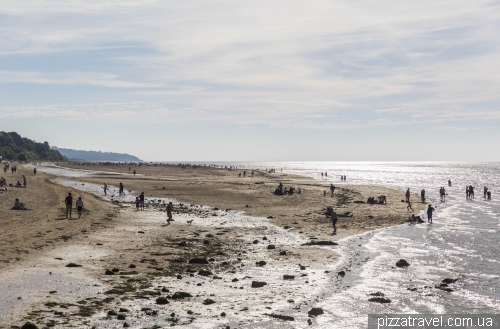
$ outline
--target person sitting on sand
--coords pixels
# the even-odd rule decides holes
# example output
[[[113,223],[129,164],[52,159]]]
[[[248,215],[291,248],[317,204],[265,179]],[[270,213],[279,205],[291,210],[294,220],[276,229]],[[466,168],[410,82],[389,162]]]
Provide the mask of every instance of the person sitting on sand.
[[[25,210],[27,209],[24,203],[20,203],[19,199],[17,198],[16,197],[14,204],[14,206],[9,210]]]
[[[170,221],[172,221],[172,216],[173,206],[172,202],[169,202],[169,203],[166,208],[167,212],[168,219],[167,220],[167,225],[170,225]]]
[[[380,195],[378,198],[379,204],[386,204],[386,196],[384,195]]]
[[[22,183],[21,185],[20,181],[18,181],[15,186],[15,187],[19,188],[22,187]]]

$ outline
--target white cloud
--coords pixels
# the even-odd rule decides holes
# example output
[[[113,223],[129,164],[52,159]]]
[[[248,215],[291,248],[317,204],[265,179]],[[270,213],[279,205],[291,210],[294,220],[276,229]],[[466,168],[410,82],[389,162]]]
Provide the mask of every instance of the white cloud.
[[[94,104],[61,106],[11,106],[20,117],[48,116],[74,120],[134,119],[140,113],[176,121],[230,122],[241,125],[260,124],[276,127],[333,127],[388,126],[419,122],[468,121],[498,120],[498,109],[483,104],[499,102],[497,88],[500,83],[500,41],[497,37],[499,7],[486,6],[489,1],[434,1],[404,2],[393,0],[373,1],[254,1],[250,2],[204,1],[97,1],[28,0],[3,2],[0,11],[3,23],[0,27],[0,57],[16,54],[54,56],[67,53],[75,54],[87,67],[76,70],[59,70],[43,66],[0,70],[0,83],[86,86],[125,89],[113,104],[106,99],[93,99]],[[106,63],[94,68],[89,53],[106,58]],[[110,55],[100,53],[106,49],[119,49]],[[10,115],[1,109],[0,116]],[[64,103],[56,99],[49,104]],[[135,99],[141,102],[121,101]]]

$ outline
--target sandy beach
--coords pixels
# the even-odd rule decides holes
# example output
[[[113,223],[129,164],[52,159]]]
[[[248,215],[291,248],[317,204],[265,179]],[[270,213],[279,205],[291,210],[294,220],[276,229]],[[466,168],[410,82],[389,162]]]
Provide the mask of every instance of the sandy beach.
[[[0,328],[9,328],[30,321],[41,327],[113,328],[127,326],[133,328],[178,325],[190,328],[239,327],[257,323],[264,327],[279,323],[293,327],[307,327],[317,319],[307,316],[326,288],[332,291],[346,288],[337,272],[337,262],[343,247],[338,241],[354,235],[368,234],[373,230],[405,223],[412,213],[418,214],[427,204],[413,202],[413,212],[408,212],[403,192],[378,186],[338,185],[332,198],[329,191],[330,181],[322,181],[278,172],[270,173],[249,169],[243,178],[243,170],[231,171],[211,167],[149,166],[107,166],[60,163],[63,168],[94,171],[68,177],[57,175],[57,167],[51,172],[38,165],[38,173],[33,176],[32,165],[18,166],[18,173],[6,175],[6,181],[16,183],[25,174],[28,180],[27,188],[14,188],[0,194],[3,227],[0,242],[0,277],[3,283],[0,289],[5,297],[0,314]],[[69,220],[64,217],[64,199],[69,191],[85,202],[83,218]],[[328,206],[333,206],[337,213],[353,217],[339,217],[336,236],[325,213]],[[272,194],[280,182],[286,187],[301,188],[301,194],[279,196]],[[165,206],[172,199],[174,204],[174,222],[167,226]],[[145,211],[137,211],[132,200],[143,191],[145,195]],[[356,203],[384,194],[388,200],[386,205]],[[16,197],[31,210],[23,211],[9,211]],[[124,184],[126,196],[118,196],[118,184]],[[106,198],[102,190],[103,182],[111,188]],[[251,288],[253,282],[266,282],[262,287]],[[418,195],[412,195],[412,200],[419,200]]]

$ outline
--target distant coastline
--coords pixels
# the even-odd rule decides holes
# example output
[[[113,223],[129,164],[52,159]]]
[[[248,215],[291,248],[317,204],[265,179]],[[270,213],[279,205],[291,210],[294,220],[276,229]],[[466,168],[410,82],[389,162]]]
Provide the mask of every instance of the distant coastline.
[[[53,146],[52,149],[59,151],[63,155],[70,161],[109,161],[132,162],[139,162],[144,161],[137,157],[129,154],[123,153],[106,152],[96,151],[76,150],[72,149],[60,148]]]

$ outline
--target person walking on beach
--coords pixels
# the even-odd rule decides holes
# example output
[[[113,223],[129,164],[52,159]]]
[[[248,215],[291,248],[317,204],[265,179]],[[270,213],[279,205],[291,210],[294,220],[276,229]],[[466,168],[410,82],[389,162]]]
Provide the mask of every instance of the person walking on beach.
[[[172,221],[172,216],[173,206],[172,202],[168,202],[170,203],[167,205],[166,211],[167,209],[167,214],[168,218],[167,221],[167,225],[170,225],[170,221]]]
[[[408,204],[410,201],[410,189],[408,188],[405,194],[405,200]]]
[[[470,195],[469,186],[466,186],[466,198],[469,199],[470,197]]]
[[[432,224],[432,219],[433,211],[436,209],[434,208],[433,208],[431,204],[429,204],[427,210],[428,222]]]
[[[421,202],[425,202],[425,189],[422,189],[421,192]]]
[[[487,195],[488,188],[485,186],[484,187],[484,199],[486,199]]]
[[[331,196],[333,197],[334,194],[335,186],[334,187],[332,183],[330,186]]]
[[[120,181],[119,186],[119,196],[124,195],[124,187],[122,183]]]
[[[336,225],[338,218],[336,213],[333,208],[334,207],[330,207],[330,215],[332,224],[334,231],[333,233],[335,236],[336,232]]]
[[[107,196],[107,193],[108,187],[106,183],[104,183],[103,187],[104,195]]]
[[[76,206],[78,214],[78,218],[80,218],[82,213],[84,204],[81,198],[80,196],[76,202]]]
[[[139,195],[140,205],[140,209],[143,210],[144,210],[144,192],[141,192],[140,197]]]
[[[324,190],[323,193],[324,197],[326,197],[326,190]]]
[[[448,182],[448,186],[451,187],[452,186],[452,182],[449,178]]]
[[[471,184],[469,187],[469,195],[470,199],[474,199],[474,188]]]
[[[66,218],[68,218],[68,212],[69,214],[69,219],[73,218],[72,217],[72,200],[73,202],[72,194],[70,193],[67,194],[69,195],[65,198],[66,212]]]
[[[37,171],[36,166],[33,170],[34,175],[36,175]]]

